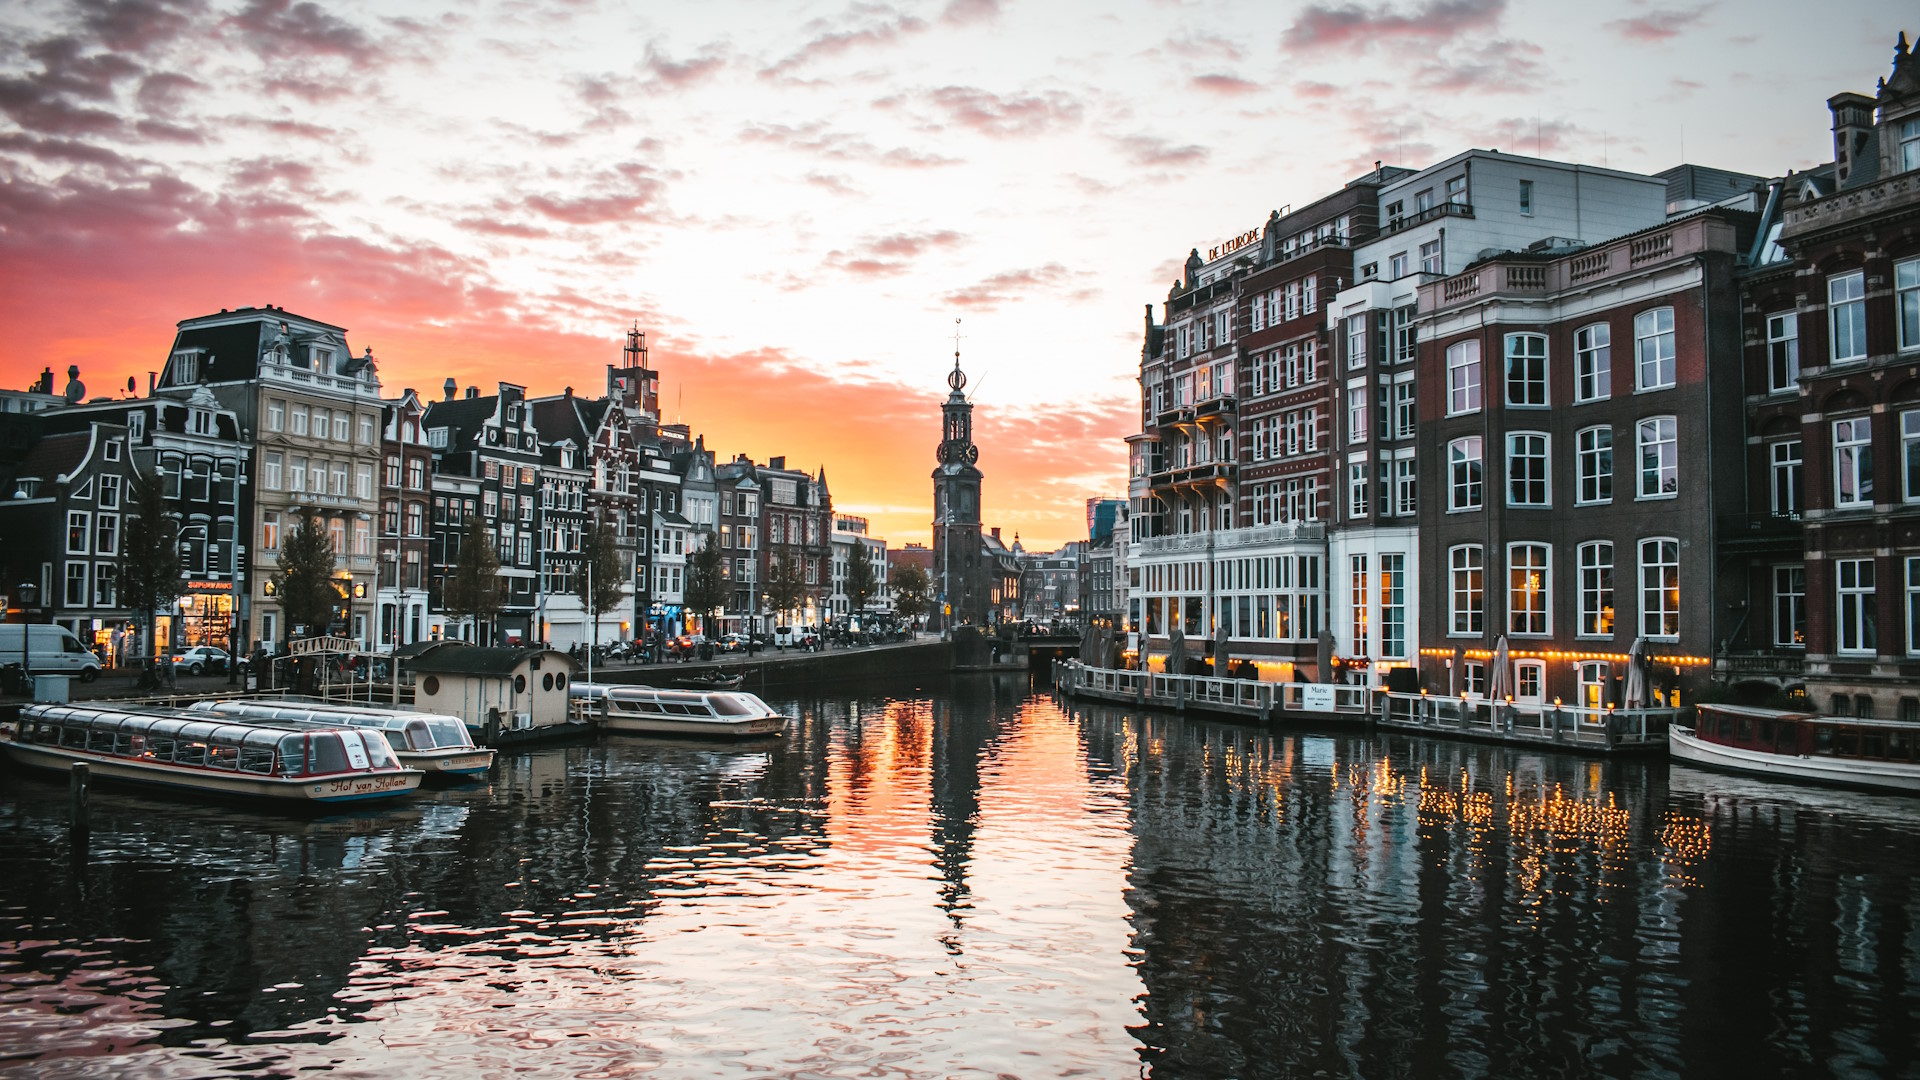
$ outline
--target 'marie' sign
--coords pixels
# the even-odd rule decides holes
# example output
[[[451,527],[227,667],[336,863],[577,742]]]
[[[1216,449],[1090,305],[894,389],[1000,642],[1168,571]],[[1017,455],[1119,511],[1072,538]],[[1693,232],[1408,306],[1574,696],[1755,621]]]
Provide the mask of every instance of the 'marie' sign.
[[[1232,253],[1259,240],[1261,233],[1260,228],[1254,228],[1209,249],[1208,262]]]

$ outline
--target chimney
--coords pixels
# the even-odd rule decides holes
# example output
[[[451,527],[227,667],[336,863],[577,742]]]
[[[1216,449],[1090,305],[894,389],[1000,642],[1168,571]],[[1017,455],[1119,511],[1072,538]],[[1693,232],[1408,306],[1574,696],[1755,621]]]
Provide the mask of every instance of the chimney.
[[[569,385],[564,388],[564,397],[570,401],[573,397],[573,388]]]
[[[777,456],[775,457],[770,457],[767,466],[770,470],[785,470],[785,456]]]
[[[1001,538],[1001,531],[1000,527],[991,527],[991,535],[995,542],[999,542]]]
[[[458,389],[456,380],[449,376],[444,382],[443,387],[444,401],[450,401],[454,400]]]
[[[478,386],[468,386],[465,393],[465,398],[470,399],[477,399],[478,395]]]
[[[1876,100],[1858,93],[1844,92],[1827,99],[1832,117],[1832,131],[1837,181],[1844,184],[1853,170],[1858,155],[1866,149],[1870,141]]]

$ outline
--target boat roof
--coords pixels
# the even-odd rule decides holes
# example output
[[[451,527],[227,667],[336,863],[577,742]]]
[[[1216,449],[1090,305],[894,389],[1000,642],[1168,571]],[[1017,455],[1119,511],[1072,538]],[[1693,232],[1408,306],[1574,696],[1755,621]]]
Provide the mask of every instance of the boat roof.
[[[249,734],[266,735],[271,742],[285,735],[304,734],[314,731],[354,731],[353,727],[292,721],[240,721],[221,714],[172,709],[137,707],[112,707],[48,703],[25,706],[21,712],[21,718],[84,722],[89,727],[121,727],[131,723],[146,733],[195,738],[219,736],[240,740]]]
[[[1805,712],[1770,709],[1757,707],[1714,703],[1703,703],[1696,707],[1701,711],[1758,719],[1782,721],[1799,721],[1814,724],[1834,726],[1869,727],[1878,729],[1912,731],[1920,734],[1920,722],[1877,718],[1822,715]]]
[[[1758,719],[1789,720],[1807,720],[1816,719],[1815,714],[1799,711],[1780,710],[1749,706],[1715,703],[1702,703],[1696,707],[1703,712],[1709,711]]]

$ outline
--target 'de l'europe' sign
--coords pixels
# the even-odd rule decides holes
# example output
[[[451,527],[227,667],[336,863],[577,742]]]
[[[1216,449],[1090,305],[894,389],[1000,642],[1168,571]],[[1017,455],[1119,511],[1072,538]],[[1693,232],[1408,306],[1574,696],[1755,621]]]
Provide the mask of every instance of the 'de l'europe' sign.
[[[1262,232],[1258,227],[1247,231],[1209,249],[1208,262],[1232,253],[1259,240]]]

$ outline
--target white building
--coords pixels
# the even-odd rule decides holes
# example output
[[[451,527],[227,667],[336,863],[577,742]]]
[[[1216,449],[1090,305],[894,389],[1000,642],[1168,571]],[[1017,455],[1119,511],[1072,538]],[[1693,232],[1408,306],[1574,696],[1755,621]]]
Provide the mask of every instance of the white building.
[[[865,547],[873,572],[875,587],[873,595],[868,597],[863,610],[869,613],[891,612],[892,594],[884,587],[891,574],[886,539],[867,535],[869,524],[865,517],[835,514],[832,536],[832,593],[830,599],[831,610],[837,619],[850,617],[853,604],[845,586],[855,544]]]

